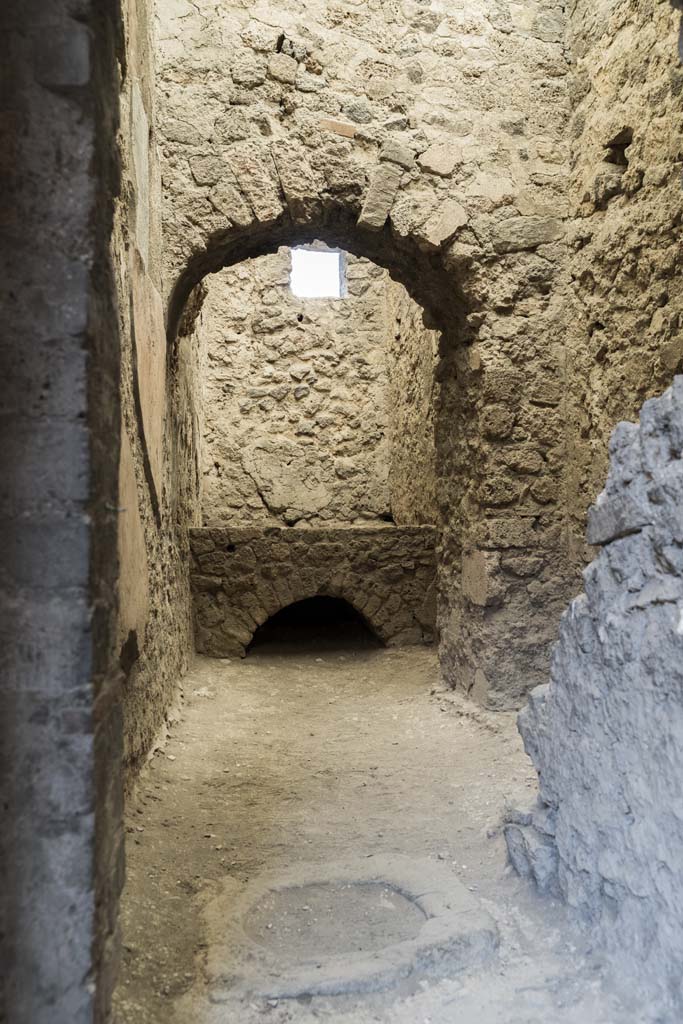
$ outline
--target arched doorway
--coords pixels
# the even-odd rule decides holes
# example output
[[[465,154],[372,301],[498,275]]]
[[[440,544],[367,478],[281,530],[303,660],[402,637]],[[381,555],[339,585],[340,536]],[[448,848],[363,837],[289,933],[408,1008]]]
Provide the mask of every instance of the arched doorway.
[[[191,240],[179,238],[173,258],[175,279],[168,304],[168,355],[171,378],[178,378],[178,366],[192,366],[192,331],[203,302],[202,282],[211,274],[282,247],[320,242],[373,261],[401,284],[424,313],[426,326],[440,333],[434,430],[437,468],[437,523],[440,533],[438,581],[440,658],[445,679],[483,703],[500,708],[517,706],[525,691],[546,678],[550,648],[572,579],[563,531],[558,476],[562,463],[543,454],[560,443],[560,412],[554,384],[546,389],[535,370],[533,387],[527,386],[526,371],[508,357],[506,343],[493,337],[482,342],[478,309],[482,299],[476,263],[452,243],[460,228],[455,227],[437,242],[427,237],[425,224],[399,234],[388,224],[371,227],[365,222],[356,200],[327,196],[324,189],[295,204],[280,206],[275,216],[198,235],[195,227]]]
[[[382,646],[381,641],[368,622],[349,602],[341,598],[319,595],[295,602],[278,611],[256,630],[246,654],[265,654],[274,650],[297,653],[303,649],[317,651],[378,649]]]
[[[299,250],[280,247],[276,253],[244,261],[203,280],[200,307],[178,340],[179,367],[189,352],[198,381],[196,414],[201,450],[195,501],[200,524],[190,530],[191,582],[197,652],[215,657],[242,656],[258,626],[286,604],[317,595],[349,598],[387,644],[431,642],[436,630],[435,579],[438,510],[435,444],[437,333],[425,327],[422,309],[376,263],[318,245],[310,253],[336,257],[343,268],[343,295],[300,298],[293,289],[293,260]]]

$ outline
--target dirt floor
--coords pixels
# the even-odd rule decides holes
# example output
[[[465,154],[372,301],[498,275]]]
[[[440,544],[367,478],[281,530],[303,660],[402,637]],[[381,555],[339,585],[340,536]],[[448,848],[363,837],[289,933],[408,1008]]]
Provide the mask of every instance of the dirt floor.
[[[321,641],[314,649],[277,643],[256,648],[244,661],[198,660],[183,684],[184,703],[167,741],[146,767],[128,807],[127,884],[123,901],[124,967],[117,998],[117,1024],[253,1024],[264,1021],[419,1024],[606,1024],[647,1021],[636,1009],[621,1006],[588,940],[570,927],[561,906],[535,896],[507,867],[500,823],[507,803],[526,808],[536,785],[511,715],[486,715],[440,687],[434,652],[425,648],[378,650],[367,641],[349,649]],[[479,965],[441,964],[365,994],[273,998],[232,988],[239,951],[220,944],[221,923],[256,879],[299,872],[302,886],[312,877],[303,906],[289,907],[277,893],[253,908],[246,930],[257,943],[271,939],[271,954],[284,960],[318,950],[349,949],[348,931],[359,934],[359,951],[387,927],[395,942],[419,926],[410,916],[394,921],[402,897],[390,888],[364,891],[345,919],[343,893],[335,889],[325,927],[326,892],[314,879],[329,863],[343,861],[363,865],[396,856],[430,864],[461,882],[499,929],[499,946]]]

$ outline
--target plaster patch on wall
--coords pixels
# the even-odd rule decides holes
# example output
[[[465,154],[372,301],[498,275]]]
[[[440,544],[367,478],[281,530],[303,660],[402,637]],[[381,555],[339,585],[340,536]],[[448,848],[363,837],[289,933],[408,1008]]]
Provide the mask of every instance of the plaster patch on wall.
[[[125,430],[122,430],[119,478],[119,507],[118,514],[119,532],[119,617],[118,624],[119,640],[122,645],[130,631],[135,631],[142,644],[149,611],[149,571],[144,532],[138,501],[138,486],[135,474],[135,467],[129,439]]]

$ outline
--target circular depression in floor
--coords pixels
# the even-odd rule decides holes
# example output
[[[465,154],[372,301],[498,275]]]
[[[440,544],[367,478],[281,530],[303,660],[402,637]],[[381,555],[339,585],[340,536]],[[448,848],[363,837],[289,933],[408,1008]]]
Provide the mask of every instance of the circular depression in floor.
[[[277,956],[293,960],[344,955],[352,953],[372,953],[396,944],[415,939],[425,923],[426,915],[413,900],[388,883],[360,882],[324,882],[289,886],[272,890],[263,895],[248,911],[243,922],[244,931],[255,942]]]

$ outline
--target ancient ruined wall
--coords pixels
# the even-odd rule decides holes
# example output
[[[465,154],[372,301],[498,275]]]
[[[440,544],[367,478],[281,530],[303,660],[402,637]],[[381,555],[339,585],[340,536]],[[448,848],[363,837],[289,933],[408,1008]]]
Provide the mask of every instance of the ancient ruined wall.
[[[644,404],[639,425],[621,423],[612,436],[609,480],[589,516],[588,540],[601,550],[584,574],[585,592],[573,602],[562,620],[550,684],[534,690],[528,707],[520,716],[520,731],[540,777],[540,804],[528,815],[516,815],[506,831],[513,862],[523,874],[534,876],[542,888],[559,891],[613,956],[623,975],[623,985],[647,996],[657,1020],[678,1020],[683,1006],[680,965],[683,949],[679,910],[683,899],[681,793],[683,710],[683,377],[677,377],[669,392]]]
[[[429,527],[387,528],[374,526],[294,529],[268,527],[264,529],[229,527],[191,531],[192,572],[197,650],[213,657],[243,656],[257,628],[278,611],[298,601],[320,595],[343,598],[364,616],[380,640],[389,645],[431,642],[435,625],[436,531]]]
[[[205,525],[351,523],[390,518],[390,503],[387,483],[389,451],[387,434],[389,366],[384,315],[385,272],[368,261],[345,256],[346,295],[341,298],[299,298],[290,291],[291,252],[285,247],[275,254],[248,261],[206,279],[208,293],[195,328],[197,345],[203,349],[203,469],[202,514]]]
[[[118,510],[120,564],[118,650],[124,723],[124,759],[127,769],[136,768],[163,722],[179,679],[186,668],[192,645],[189,587],[187,579],[187,527],[197,520],[196,424],[197,382],[195,350],[181,343],[172,366],[167,359],[163,303],[161,295],[161,181],[156,130],[154,46],[150,12],[143,0],[130,0],[125,6],[125,47],[121,64],[121,124],[119,136],[122,178],[112,249],[118,281],[121,340],[121,444]]]
[[[572,154],[571,193],[574,222],[571,232],[571,271],[575,313],[568,355],[568,379],[571,397],[569,442],[571,457],[567,499],[578,559],[581,563],[586,510],[605,479],[609,434],[619,419],[634,419],[644,399],[662,391],[681,368],[683,358],[681,262],[680,234],[683,199],[680,182],[683,159],[683,75],[676,53],[677,16],[665,2],[579,0],[569,5],[569,37],[573,59],[571,141]]]
[[[584,590],[563,616],[549,684],[536,688],[518,721],[525,745],[539,773],[539,800],[529,812],[513,812],[505,831],[511,860],[520,873],[566,900],[612,957],[621,988],[644,1000],[653,1019],[678,1020],[682,1011],[680,910],[683,892],[680,863],[681,829],[680,800],[683,718],[680,676],[683,610],[683,377],[660,397],[644,403],[638,424],[621,422],[611,435],[608,483],[589,512],[587,540],[600,551],[584,573]],[[602,447],[609,424],[678,369],[680,361],[680,71],[675,63],[676,19],[668,4],[625,3],[618,5],[573,5],[572,24],[578,61],[576,132],[586,151],[576,150],[574,185],[581,200],[573,256],[577,317],[588,329],[575,332],[569,376],[580,413],[572,526],[578,533],[584,506],[604,462]]]
[[[0,737],[3,821],[0,839],[3,880],[0,907],[0,1019],[15,1024],[91,1023],[105,1020],[116,966],[116,902],[122,874],[119,771],[120,723],[116,710],[118,675],[115,667],[116,522],[119,414],[117,392],[119,347],[109,241],[118,178],[114,143],[117,120],[116,50],[120,31],[118,4],[84,0],[75,7],[56,0],[5,0],[0,9],[3,61],[0,112],[3,139],[0,166],[0,286],[4,325],[0,359],[3,388],[0,505],[2,533],[0,583],[2,650]]]
[[[438,396],[437,370],[439,333],[424,327],[424,312],[410,297],[404,288],[394,282],[387,282],[385,312],[389,349],[390,380],[388,433],[390,458],[388,480],[391,508],[395,522],[402,525],[432,524],[437,522],[435,419]]]
[[[441,522],[445,524],[441,580],[441,660],[446,678],[495,706],[517,703],[525,690],[545,677],[555,621],[573,583],[567,576],[561,499],[566,461],[564,382],[567,301],[563,220],[566,215],[567,150],[564,144],[568,110],[563,5],[553,0],[534,0],[510,6],[501,2],[368,4],[294,2],[250,5],[159,1],[161,131],[163,135],[165,291],[171,294],[171,328],[189,292],[207,272],[282,245],[319,238],[386,266],[445,332],[439,371],[441,402],[436,427]]]

